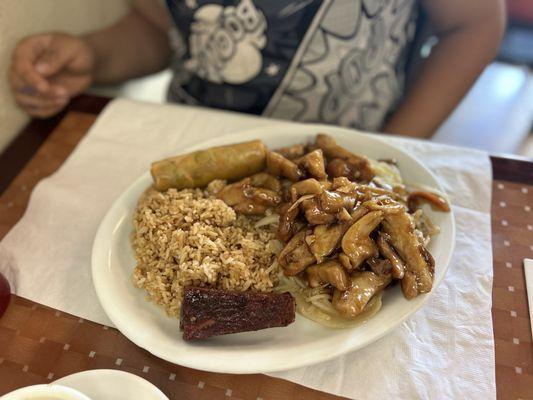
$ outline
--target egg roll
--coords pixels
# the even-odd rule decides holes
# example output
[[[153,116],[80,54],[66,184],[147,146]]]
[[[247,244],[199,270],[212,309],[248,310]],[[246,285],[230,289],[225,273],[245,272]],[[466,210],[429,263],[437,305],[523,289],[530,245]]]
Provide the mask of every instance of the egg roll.
[[[219,179],[232,182],[260,172],[266,168],[266,146],[258,140],[211,148],[169,158],[151,164],[151,173],[156,190],[162,191],[172,188],[178,189],[203,187],[215,179]]]

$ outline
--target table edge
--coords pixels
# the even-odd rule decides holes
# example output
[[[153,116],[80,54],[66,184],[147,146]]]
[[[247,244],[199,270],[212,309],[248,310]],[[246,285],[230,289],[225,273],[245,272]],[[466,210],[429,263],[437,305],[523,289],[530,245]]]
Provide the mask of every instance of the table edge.
[[[74,111],[83,112],[98,115],[112,99],[100,96],[86,95],[82,95],[73,99],[67,107],[59,114],[53,117],[46,119],[31,119],[14,139],[9,144],[0,155],[0,184],[0,195],[6,190],[15,178],[23,169],[28,162],[47,139],[61,121],[69,112]]]
[[[525,184],[529,185],[533,185],[533,161],[528,161],[524,159],[501,157],[503,156],[490,156],[493,170],[493,180],[502,180]]]

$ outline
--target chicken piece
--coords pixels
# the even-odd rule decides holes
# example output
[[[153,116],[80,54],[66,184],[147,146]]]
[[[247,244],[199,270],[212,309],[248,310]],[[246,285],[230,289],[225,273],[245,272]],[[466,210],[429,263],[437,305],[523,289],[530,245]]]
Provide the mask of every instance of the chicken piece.
[[[232,206],[241,203],[246,202],[249,200],[246,196],[244,192],[244,186],[242,182],[236,182],[238,183],[231,184],[226,186],[217,194],[218,198],[224,201],[227,205]]]
[[[306,229],[302,229],[292,237],[290,241],[285,246],[278,256],[278,262],[283,269],[286,276],[293,276],[303,271],[308,266],[316,262],[315,258],[309,249],[306,240],[306,236],[312,232]]]
[[[281,189],[282,201],[285,202],[292,202],[291,197],[290,189],[292,185],[292,182],[286,179],[283,179],[280,181],[281,185]]]
[[[294,182],[296,182],[303,177],[303,171],[292,161],[275,152],[269,151],[266,156],[267,171],[276,176],[283,176]]]
[[[351,269],[356,269],[368,258],[378,256],[378,250],[376,245],[373,240],[369,237],[371,233],[379,224],[383,220],[384,214],[382,211],[372,211],[362,217],[353,224],[344,235],[341,242],[343,252],[350,259]]]
[[[342,209],[345,205],[345,201],[343,197],[337,193],[331,191],[325,190],[318,195],[318,199],[321,209],[328,213],[336,213]]]
[[[246,178],[241,181],[225,187],[216,195],[227,204],[232,207],[238,212],[244,214],[261,215],[265,213],[266,209],[277,206],[281,203],[281,196],[277,193],[271,190],[262,188],[257,188],[250,185],[251,178]]]
[[[391,275],[378,275],[373,272],[367,271],[353,272],[350,278],[350,288],[344,291],[336,289],[334,291],[332,302],[333,307],[345,318],[354,318],[363,312],[366,306],[371,299],[385,288],[391,281]]]
[[[322,284],[329,284],[333,286],[337,289],[343,291],[348,289],[350,285],[350,279],[342,265],[334,260],[331,260],[307,267],[306,270],[309,286],[313,288],[321,285]]]
[[[298,165],[305,169],[311,177],[315,178],[319,180],[323,180],[327,179],[327,175],[325,169],[325,164],[322,150],[318,149],[304,155],[298,161]]]
[[[432,286],[433,278],[432,274],[433,262],[424,246],[420,243],[415,233],[415,227],[412,217],[404,211],[402,212],[386,215],[382,223],[382,231],[386,233],[390,236],[390,243],[405,263],[406,268],[405,275],[407,276],[408,271],[415,276],[417,294],[430,292]]]
[[[407,201],[409,212],[412,213],[417,210],[420,206],[420,202],[425,202],[429,203],[432,209],[436,211],[449,212],[450,208],[448,202],[441,196],[435,193],[420,191],[409,193]]]
[[[287,242],[295,233],[296,227],[295,221],[299,213],[299,207],[291,207],[291,203],[285,203],[277,210],[280,216],[277,234],[278,238],[283,242]]]
[[[406,271],[404,276],[400,283],[401,283],[401,288],[405,298],[409,300],[417,296],[418,296],[418,288],[416,276],[410,271]]]
[[[246,186],[245,184],[244,190],[245,196],[253,202],[257,204],[262,205],[269,207],[275,207],[281,203],[281,196],[277,192],[267,189],[262,188],[258,188],[251,186]]]
[[[267,173],[262,172],[249,177],[250,181],[249,181],[252,186],[271,190],[277,193],[281,193],[281,184],[279,180],[275,177]]]
[[[352,157],[357,158],[362,158],[355,155],[346,149],[337,144],[337,143],[330,135],[324,134],[317,134],[315,142],[315,145],[319,148],[323,150],[325,156],[332,159],[336,158],[341,159],[346,161],[351,159]]]
[[[347,224],[338,223],[333,225],[318,225],[314,228],[312,241],[309,245],[309,249],[316,259],[317,263],[321,263],[325,258],[339,248],[342,237],[349,227],[349,225]]]
[[[336,218],[335,214],[345,206],[345,201],[343,197],[337,193],[324,189],[322,183],[313,178],[311,178],[293,184],[290,189],[291,195],[291,200],[294,202],[301,198],[301,207],[305,214],[307,220],[311,225],[326,224],[334,222]],[[308,196],[312,198],[303,199],[301,196]],[[311,197],[311,195],[316,195],[316,197]]]
[[[332,190],[332,182],[328,180],[320,180],[319,182],[324,190]]]
[[[290,189],[291,199],[294,203],[300,196],[312,194],[317,195],[321,193],[324,189],[320,182],[313,178],[308,179],[304,180],[292,184]]]
[[[332,185],[332,189],[338,192],[345,193],[353,192],[357,189],[358,185],[347,178],[345,177],[335,177],[333,180]]]
[[[354,175],[353,170],[347,162],[339,158],[333,158],[327,165],[327,173],[331,178],[344,177],[353,179]]]
[[[347,255],[341,252],[338,256],[338,259],[342,266],[343,265],[347,270],[351,270],[352,269],[350,259]]]
[[[371,167],[369,160],[365,157],[356,155],[338,145],[331,136],[323,134],[318,134],[316,138],[316,144],[323,152],[328,159],[333,159],[337,158],[346,161],[353,170],[353,178],[367,182],[368,182],[374,177],[374,173]]]
[[[344,202],[344,206],[350,213],[354,207],[357,202],[363,200],[367,200],[367,196],[363,193],[358,190],[359,185],[358,185],[344,177],[337,177],[339,178],[334,178],[331,190],[338,194],[343,198]]]
[[[234,208],[236,212],[247,215],[263,215],[268,207],[265,205],[255,202],[246,195],[244,185],[241,181],[235,184],[227,185],[216,195],[228,205]]]
[[[290,160],[292,160],[301,157],[305,154],[305,146],[302,144],[297,144],[293,145],[276,149],[275,152],[280,154],[284,157]]]
[[[405,272],[405,265],[401,259],[398,255],[390,245],[391,238],[387,233],[380,232],[378,236],[377,241],[378,248],[382,256],[386,258],[391,264],[391,273],[394,279],[403,279]]]
[[[321,208],[320,203],[317,198],[312,198],[302,201],[301,206],[304,211],[305,216],[307,220],[310,225],[314,225],[329,224],[335,222],[336,218],[335,213],[328,213]]]

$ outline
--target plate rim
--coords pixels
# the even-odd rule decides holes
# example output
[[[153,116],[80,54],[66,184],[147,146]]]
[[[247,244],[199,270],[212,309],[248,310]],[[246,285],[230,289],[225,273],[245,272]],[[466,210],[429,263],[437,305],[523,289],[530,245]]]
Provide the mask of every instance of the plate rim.
[[[105,223],[112,217],[113,211],[123,203],[130,191],[144,180],[149,179],[150,173],[146,171],[132,182],[115,200],[104,216],[100,223],[93,242],[91,257],[91,268],[93,284],[100,303],[106,314],[118,330],[134,343],[159,358],[180,365],[195,369],[213,372],[242,374],[243,373],[267,373],[299,368],[327,361],[367,346],[388,334],[413,315],[425,304],[436,290],[447,273],[455,248],[456,234],[455,217],[452,206],[450,213],[451,243],[442,266],[444,271],[439,279],[435,279],[431,292],[419,296],[419,302],[415,304],[410,312],[397,318],[378,334],[354,344],[349,339],[335,350],[327,353],[299,359],[292,359],[290,366],[276,365],[267,367],[251,365],[247,363],[228,365],[228,359],[203,361],[201,357],[197,357],[189,355],[178,357],[174,357],[144,344],[142,335],[137,334],[134,329],[123,323],[121,313],[102,300],[105,296],[102,278],[98,273],[98,261],[103,256],[107,257],[98,246],[102,242],[109,242],[108,238],[103,237],[104,233]],[[309,135],[312,129],[316,133],[330,130],[333,135],[340,132],[347,134],[369,137],[413,160],[429,174],[436,183],[439,190],[444,191],[442,184],[432,171],[420,160],[409,152],[395,145],[386,142],[384,138],[378,135],[341,127],[318,124],[308,124],[300,126],[287,126],[288,130],[298,131],[298,134]],[[259,137],[279,128],[274,125],[250,129],[238,129],[192,145],[180,151],[180,154],[211,146],[227,137],[232,137],[244,133],[248,135],[255,134]]]
[[[102,374],[121,375],[128,376],[128,378],[135,382],[135,384],[141,385],[153,391],[155,395],[159,396],[161,400],[169,400],[165,393],[164,393],[155,385],[149,381],[135,374],[125,371],[117,369],[101,368],[96,368],[98,369],[93,369],[76,372],[57,379],[53,383],[60,385],[66,386],[79,391],[79,390],[70,386],[69,380],[74,377],[78,377],[88,375],[97,375]]]

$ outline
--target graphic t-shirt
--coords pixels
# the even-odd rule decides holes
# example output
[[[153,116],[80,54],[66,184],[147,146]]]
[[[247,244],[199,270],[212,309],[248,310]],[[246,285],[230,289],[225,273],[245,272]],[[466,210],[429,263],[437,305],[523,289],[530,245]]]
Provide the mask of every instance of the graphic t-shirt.
[[[168,93],[168,100],[300,121],[329,123],[369,130],[379,129],[388,113],[394,108],[402,92],[405,53],[415,31],[415,0],[225,0],[215,1],[193,0],[166,0],[176,27],[172,40],[176,57],[173,63],[174,74]]]

